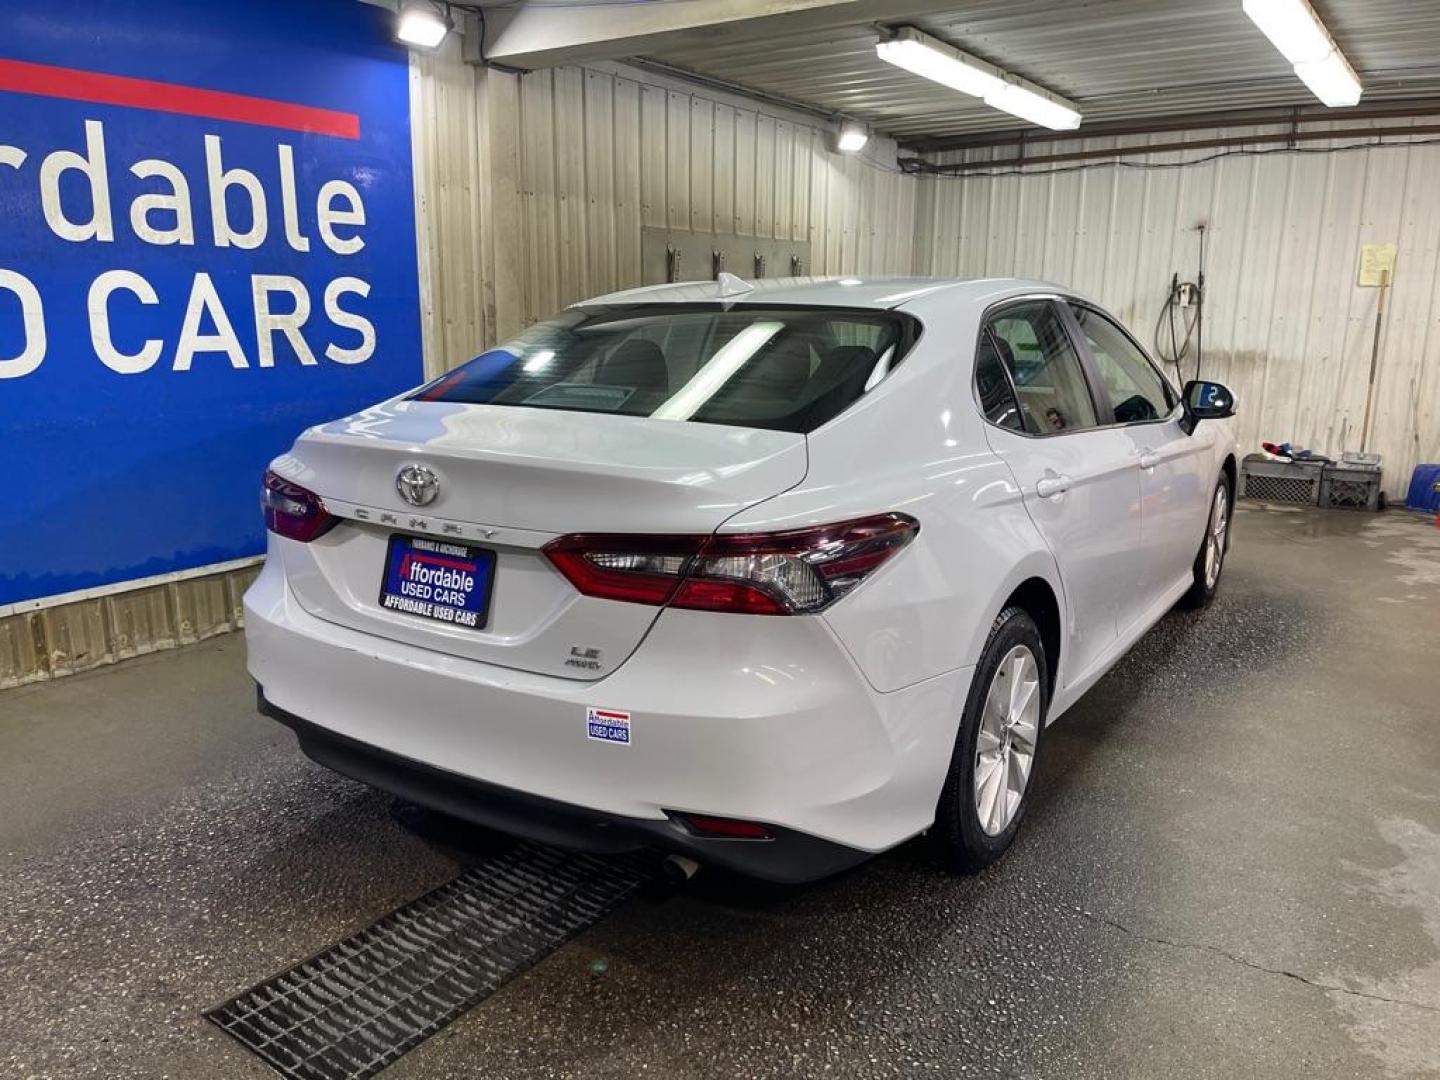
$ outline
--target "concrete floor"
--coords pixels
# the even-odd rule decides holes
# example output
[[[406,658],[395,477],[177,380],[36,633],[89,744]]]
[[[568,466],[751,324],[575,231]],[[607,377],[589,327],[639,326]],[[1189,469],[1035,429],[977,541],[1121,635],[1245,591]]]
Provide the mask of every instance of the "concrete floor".
[[[1424,518],[1243,508],[1222,597],[1204,614],[1173,613],[1046,737],[1036,805],[1008,859],[976,879],[953,879],[930,867],[918,842],[817,887],[780,890],[710,873],[668,901],[635,900],[399,1062],[387,1077],[1023,1076],[1028,1077],[1440,1077],[1440,532]],[[92,674],[0,694],[0,1075],[19,1077],[265,1077],[264,1067],[200,1018],[200,1012],[441,883],[495,842],[310,766],[284,730],[254,715],[240,637],[234,636]]]

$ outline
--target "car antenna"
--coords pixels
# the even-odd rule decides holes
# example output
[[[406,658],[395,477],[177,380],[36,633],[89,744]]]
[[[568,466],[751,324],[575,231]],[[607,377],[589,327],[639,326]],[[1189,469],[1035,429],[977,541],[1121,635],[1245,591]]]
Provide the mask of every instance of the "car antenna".
[[[744,294],[754,290],[755,286],[736,275],[722,270],[715,278],[720,297],[725,298]]]

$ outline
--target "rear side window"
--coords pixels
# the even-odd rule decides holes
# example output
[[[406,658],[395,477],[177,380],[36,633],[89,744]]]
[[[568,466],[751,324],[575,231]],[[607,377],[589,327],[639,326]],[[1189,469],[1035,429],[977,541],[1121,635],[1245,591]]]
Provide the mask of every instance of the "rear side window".
[[[1001,363],[1010,371],[1025,430],[1036,435],[1069,432],[1097,426],[1095,410],[1079,358],[1055,306],[1049,301],[1034,301],[1006,308],[991,319],[988,327]]]
[[[1072,304],[1071,309],[1084,334],[1114,410],[1113,422],[1123,424],[1158,420],[1168,415],[1178,401],[1164,379],[1129,337],[1112,321],[1092,309]]]
[[[734,306],[664,304],[573,311],[530,328],[516,340],[480,356],[411,395],[414,399],[609,413],[674,420],[808,432],[829,421],[881,381],[899,363],[917,332],[911,317],[882,311],[754,305]]]
[[[975,380],[976,390],[983,413],[988,420],[996,425],[1018,431],[1025,431],[1025,426],[1008,375],[1001,363],[999,351],[991,334],[987,331],[982,336],[976,359]]]

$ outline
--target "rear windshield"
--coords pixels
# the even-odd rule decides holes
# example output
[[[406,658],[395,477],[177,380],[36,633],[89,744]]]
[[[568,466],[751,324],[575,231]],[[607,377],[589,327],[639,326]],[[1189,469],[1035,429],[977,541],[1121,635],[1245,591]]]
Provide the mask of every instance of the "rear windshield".
[[[900,360],[917,332],[913,319],[890,312],[844,309],[666,304],[572,311],[529,328],[515,340],[474,359],[411,395],[413,399],[595,412],[772,429],[804,433],[826,423],[879,382]]]

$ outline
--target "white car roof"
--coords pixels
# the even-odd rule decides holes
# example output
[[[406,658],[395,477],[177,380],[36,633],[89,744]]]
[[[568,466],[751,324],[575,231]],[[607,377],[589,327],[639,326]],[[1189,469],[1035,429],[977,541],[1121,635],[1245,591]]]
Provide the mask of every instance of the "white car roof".
[[[685,303],[725,301],[750,304],[805,305],[892,309],[923,300],[943,300],[946,306],[973,304],[981,308],[1011,295],[1039,292],[1075,295],[1072,290],[1044,281],[1014,278],[956,279],[925,277],[862,277],[855,276],[774,278],[747,281],[727,275],[723,281],[696,281],[634,288],[582,301],[573,307],[663,303]]]

